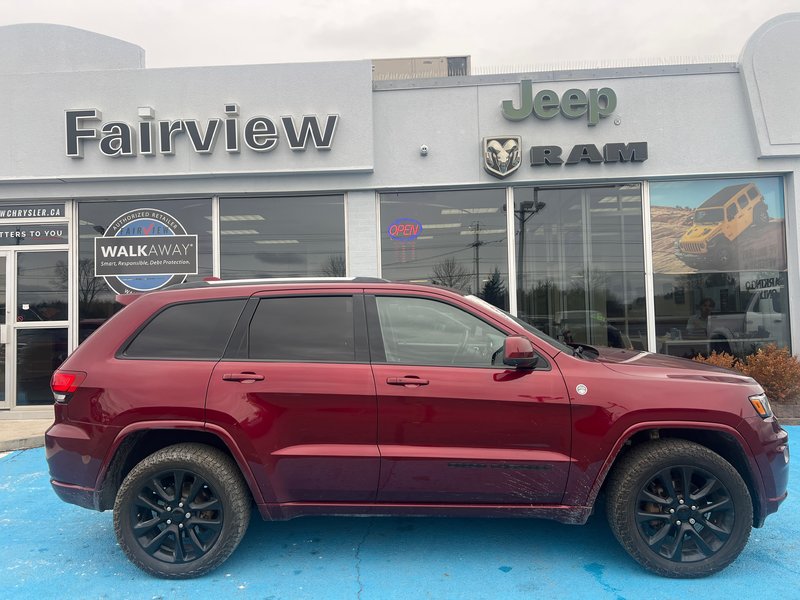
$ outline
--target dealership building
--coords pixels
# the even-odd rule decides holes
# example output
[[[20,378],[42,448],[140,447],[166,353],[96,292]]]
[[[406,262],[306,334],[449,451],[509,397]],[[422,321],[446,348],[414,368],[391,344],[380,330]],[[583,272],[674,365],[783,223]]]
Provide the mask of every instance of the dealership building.
[[[800,349],[800,295],[797,178],[800,173],[800,123],[795,105],[800,93],[800,13],[770,19],[752,34],[737,61],[552,70],[483,75],[471,74],[468,57],[155,69],[145,68],[144,50],[126,42],[61,25],[0,26],[0,184],[0,355],[0,419],[52,418],[49,376],[67,354],[120,307],[114,298],[210,277],[226,279],[289,277],[367,276],[444,285],[475,294],[565,341],[622,347],[687,357],[722,349],[743,356],[768,343]]]

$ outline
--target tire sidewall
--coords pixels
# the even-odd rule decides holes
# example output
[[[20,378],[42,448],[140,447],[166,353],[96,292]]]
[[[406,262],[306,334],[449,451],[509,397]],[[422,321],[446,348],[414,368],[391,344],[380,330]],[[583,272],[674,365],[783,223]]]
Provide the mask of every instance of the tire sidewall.
[[[722,458],[701,446],[696,446],[701,452],[691,458],[675,456],[662,458],[633,468],[634,472],[628,483],[631,491],[623,502],[623,512],[624,526],[630,533],[631,548],[617,532],[617,528],[612,523],[612,528],[620,541],[633,557],[645,567],[661,575],[672,577],[702,577],[719,571],[736,559],[746,544],[751,530],[753,517],[751,497],[746,485],[734,468]],[[734,508],[734,522],[730,536],[721,548],[710,557],[699,561],[685,563],[672,561],[651,550],[640,532],[636,517],[639,491],[663,469],[683,466],[702,469],[718,479],[727,489]]]
[[[236,531],[238,527],[235,503],[229,490],[216,471],[205,464],[172,456],[170,450],[182,448],[175,446],[160,451],[140,462],[125,478],[118,493],[114,508],[114,524],[120,546],[131,561],[145,571],[155,576],[171,578],[189,578],[204,574],[222,563],[235,548],[241,538]],[[131,516],[132,502],[141,489],[142,485],[160,473],[168,472],[177,469],[183,470],[197,475],[207,482],[222,505],[222,514],[223,522],[221,530],[211,549],[199,558],[189,562],[175,564],[162,561],[147,553],[137,541],[137,535],[132,531]],[[250,518],[248,509],[246,518]]]

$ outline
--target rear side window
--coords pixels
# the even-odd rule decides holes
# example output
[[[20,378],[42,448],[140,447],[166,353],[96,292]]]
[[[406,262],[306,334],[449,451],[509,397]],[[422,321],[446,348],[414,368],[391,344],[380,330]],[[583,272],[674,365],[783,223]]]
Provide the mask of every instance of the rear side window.
[[[249,332],[249,359],[285,361],[355,362],[353,296],[316,296],[309,297],[262,298],[252,319]]]
[[[245,299],[226,300],[186,303],[169,306],[149,321],[128,346],[122,355],[133,358],[148,358],[218,360],[222,355],[231,333],[245,304]]]

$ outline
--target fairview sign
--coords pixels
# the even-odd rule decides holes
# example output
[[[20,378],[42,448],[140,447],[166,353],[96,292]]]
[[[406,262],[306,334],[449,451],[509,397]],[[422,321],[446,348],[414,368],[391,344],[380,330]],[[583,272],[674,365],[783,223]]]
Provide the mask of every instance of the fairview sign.
[[[301,117],[283,116],[279,119],[280,130],[275,120],[265,116],[254,116],[241,123],[238,104],[225,104],[224,109],[225,118],[216,117],[208,119],[204,124],[195,119],[155,120],[155,110],[149,107],[139,107],[139,122],[135,123],[113,120],[102,123],[101,112],[97,108],[65,110],[66,156],[73,158],[83,158],[85,145],[89,141],[97,140],[100,153],[110,157],[125,157],[175,154],[179,139],[183,137],[190,149],[199,154],[211,154],[221,140],[226,153],[239,153],[243,148],[256,152],[267,152],[276,148],[283,137],[292,151],[304,151],[310,143],[317,150],[330,150],[340,115],[330,114],[321,118],[316,115],[305,115]]]

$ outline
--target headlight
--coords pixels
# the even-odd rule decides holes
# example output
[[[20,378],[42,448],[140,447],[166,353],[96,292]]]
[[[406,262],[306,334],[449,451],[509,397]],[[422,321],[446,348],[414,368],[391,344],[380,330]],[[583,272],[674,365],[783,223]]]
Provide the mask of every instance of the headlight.
[[[764,393],[762,393],[757,395],[749,396],[750,403],[761,418],[765,419],[771,417],[773,413],[768,399]]]

